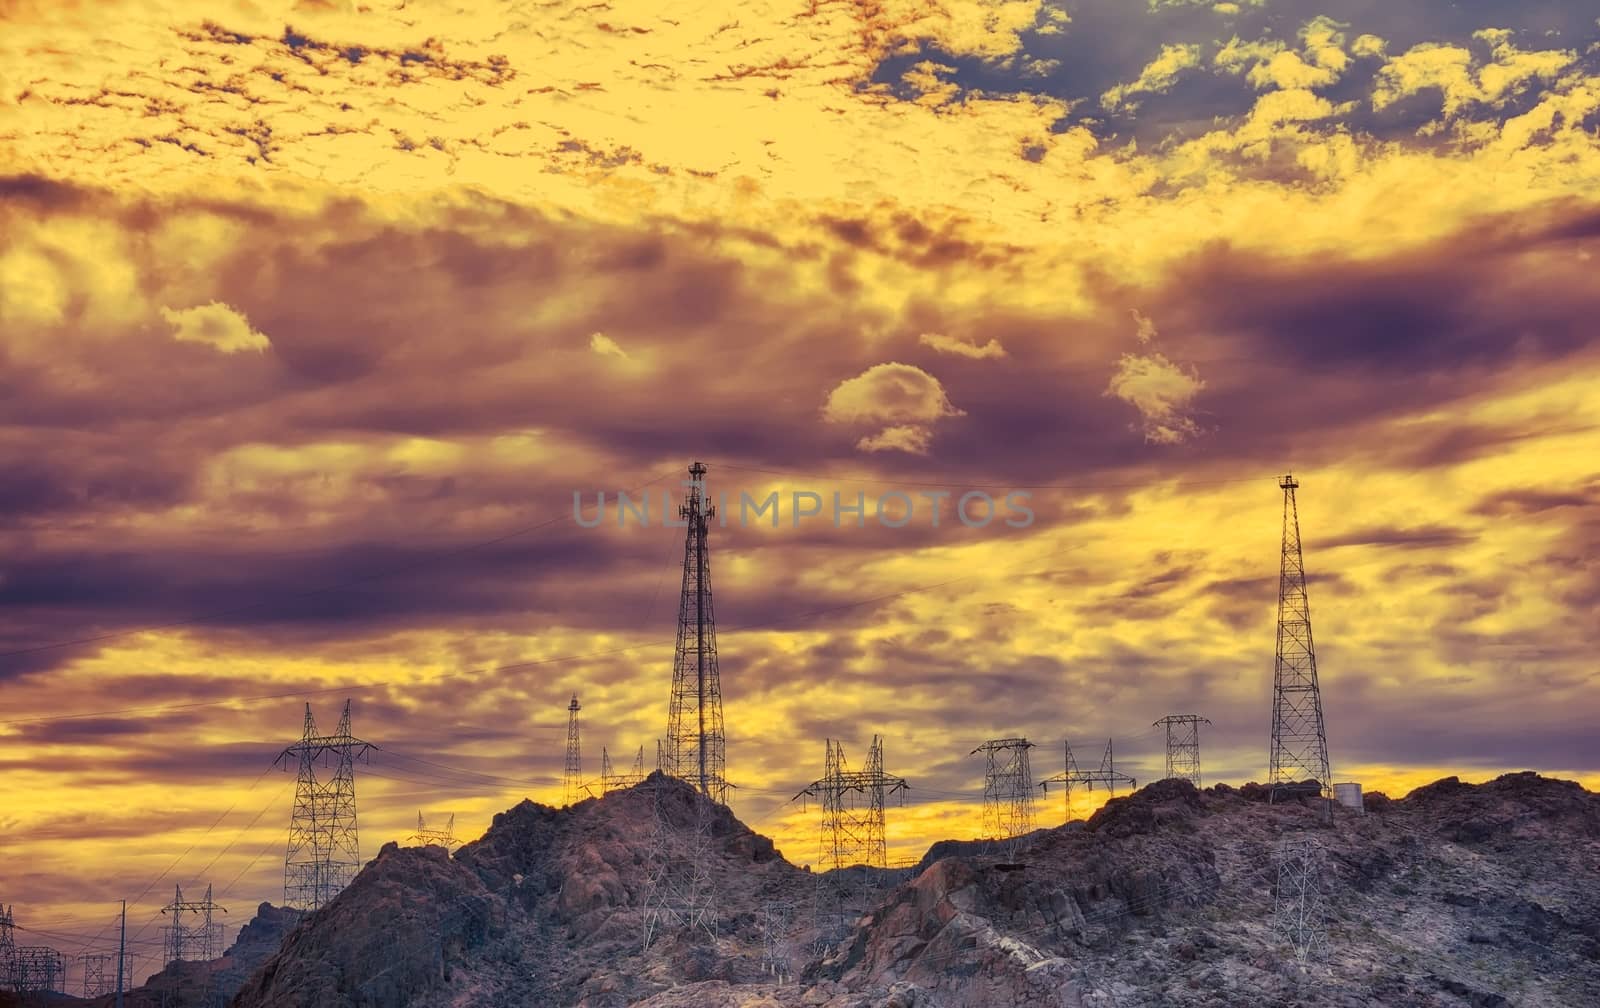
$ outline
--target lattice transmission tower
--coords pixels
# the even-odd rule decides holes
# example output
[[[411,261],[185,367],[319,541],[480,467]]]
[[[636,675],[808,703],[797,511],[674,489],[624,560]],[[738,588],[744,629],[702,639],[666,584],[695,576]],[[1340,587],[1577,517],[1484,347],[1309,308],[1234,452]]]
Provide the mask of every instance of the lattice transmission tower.
[[[685,552],[665,756],[667,773],[691,783],[700,793],[723,805],[726,800],[726,749],[709,562],[708,527],[717,510],[706,502],[705,485],[706,465],[697,461],[690,466],[689,496],[678,511],[686,527]]]
[[[645,777],[644,766],[644,747],[640,746],[630,772],[622,773],[615,772],[606,747],[602,745],[602,769],[601,778],[602,794],[633,787],[643,782]]]
[[[825,774],[795,795],[793,800],[818,799],[823,808],[820,860],[831,868],[838,869],[859,865],[883,868],[887,866],[885,811],[887,797],[891,795],[902,797],[909,786],[904,778],[883,772],[883,737],[874,735],[865,770],[849,771],[841,742],[825,740]]]
[[[649,792],[653,811],[653,829],[650,849],[646,856],[647,872],[642,944],[647,949],[655,937],[668,929],[705,934],[714,944],[717,934],[717,893],[710,869],[712,858],[710,817],[715,806],[705,796],[678,788],[671,777],[659,771],[650,775],[640,787]],[[681,808],[686,798],[693,807]]]
[[[1033,784],[1027,751],[1034,746],[1024,738],[1005,738],[987,741],[970,754],[986,753],[987,758],[984,795],[985,830],[991,838],[1007,841],[1023,836],[1033,830]]]
[[[1331,815],[1331,775],[1310,618],[1295,493],[1299,484],[1292,475],[1285,475],[1279,484],[1283,491],[1282,538],[1272,728],[1268,775],[1269,801],[1296,794],[1321,794],[1326,815]]]
[[[449,814],[443,829],[431,829],[427,826],[423,812],[419,810],[416,831],[409,839],[423,846],[439,846],[449,850],[460,843],[453,835],[454,813]]]
[[[179,886],[175,886],[174,901],[162,909],[162,914],[172,914],[171,923],[164,927],[164,962],[215,960],[221,956],[222,922],[213,920],[213,913],[227,911],[212,900],[212,887],[208,884],[204,900],[186,902]]]
[[[1287,834],[1281,838],[1276,857],[1278,870],[1274,922],[1280,938],[1292,948],[1297,959],[1302,963],[1323,959],[1327,950],[1326,909],[1323,891],[1324,849],[1315,838],[1304,834]]]
[[[825,739],[825,775],[797,794],[792,800],[819,799],[823,810],[819,863],[829,869],[818,874],[815,904],[819,941],[827,945],[845,935],[851,923],[869,910],[887,862],[885,807],[890,794],[902,799],[909,786],[905,778],[888,774],[883,769],[883,737],[874,735],[864,770],[849,770],[841,743]]]
[[[114,968],[113,964],[115,957],[108,953],[82,953],[77,958],[82,968],[82,997],[86,999],[115,993]]]
[[[1072,789],[1075,784],[1085,785],[1091,792],[1097,783],[1108,787],[1111,797],[1115,798],[1117,784],[1121,783],[1131,787],[1137,787],[1134,777],[1115,771],[1113,741],[1109,738],[1100,765],[1097,769],[1085,771],[1078,768],[1069,741],[1064,741],[1064,771],[1040,782],[1039,787],[1047,794],[1049,785],[1060,784],[1065,794],[1065,822],[1072,822]]]
[[[1201,776],[1199,724],[1211,724],[1208,719],[1194,714],[1169,715],[1154,723],[1155,727],[1165,727],[1167,743],[1166,778],[1187,780],[1197,788],[1201,787]]]
[[[11,991],[16,990],[16,956],[17,948],[15,944],[13,911],[10,905],[0,906],[0,989]]]
[[[302,739],[282,752],[276,762],[285,769],[293,767],[299,772],[285,863],[284,904],[288,907],[312,911],[328,903],[353,879],[360,866],[354,771],[355,761],[378,747],[351,736],[351,704],[347,699],[337,731],[332,736],[318,736],[310,705],[306,704]],[[334,774],[327,784],[318,780],[318,768],[326,769],[331,762]]]
[[[579,718],[580,705],[576,694],[573,694],[568,709],[569,714],[565,769],[565,805],[570,806],[580,800],[582,789]]]

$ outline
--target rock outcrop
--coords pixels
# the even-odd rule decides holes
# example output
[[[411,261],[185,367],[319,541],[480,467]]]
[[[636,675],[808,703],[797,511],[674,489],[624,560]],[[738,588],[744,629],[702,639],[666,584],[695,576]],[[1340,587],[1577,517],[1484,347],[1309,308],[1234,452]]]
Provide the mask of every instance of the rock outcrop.
[[[1368,816],[1341,810],[1333,829],[1321,828],[1311,802],[1264,803],[1246,789],[1163,781],[1113,801],[1086,822],[1037,832],[1012,845],[942,842],[913,871],[869,875],[870,907],[837,942],[819,941],[819,876],[794,867],[761,837],[678,782],[655,779],[674,857],[688,858],[694,823],[705,817],[704,880],[716,888],[716,938],[691,928],[665,927],[644,947],[656,799],[646,786],[558,810],[526,802],[500,815],[482,839],[456,852],[387,846],[342,895],[298,926],[237,996],[237,1008],[399,1008],[537,1005],[564,1008],[971,1008],[995,1006],[1202,1008],[1243,1005],[1383,1006],[1600,1005],[1600,798],[1571,783],[1516,773],[1479,786],[1446,779],[1395,801],[1379,796]],[[1277,843],[1290,833],[1314,837],[1323,849],[1328,958],[1308,965],[1296,960],[1274,918]],[[773,935],[765,908],[777,900],[792,909]]]

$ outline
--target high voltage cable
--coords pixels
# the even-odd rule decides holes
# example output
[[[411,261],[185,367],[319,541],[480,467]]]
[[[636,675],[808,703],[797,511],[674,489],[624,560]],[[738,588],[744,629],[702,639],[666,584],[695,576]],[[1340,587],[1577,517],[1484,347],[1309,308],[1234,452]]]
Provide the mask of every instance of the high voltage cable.
[[[342,692],[356,692],[396,686],[390,682],[371,683],[253,695],[239,695],[204,701],[0,720],[0,726],[38,723],[129,714],[161,713]],[[403,684],[408,687],[426,687],[451,680],[475,675],[484,676],[525,670],[542,666],[614,655],[676,645],[675,637],[591,651],[511,663],[480,670],[467,670],[445,673],[427,680]],[[803,612],[762,624],[731,625],[727,630],[747,632],[768,632],[795,622],[933,590],[985,576],[985,572],[977,572],[934,583],[914,586],[850,602]],[[1029,558],[1029,562],[1080,547],[1075,544]]]
[[[1181,477],[1166,477],[1138,483],[1047,484],[996,483],[907,480],[891,477],[840,475],[802,472],[741,465],[724,461],[712,461],[719,468],[792,478],[885,485],[980,490],[986,489],[1095,491],[1147,489],[1165,480],[1179,480],[1191,486],[1216,486],[1259,482],[1267,477],[1246,477],[1197,480],[1185,480]]]
[[[332,583],[296,592],[280,597],[207,612],[171,621],[123,630],[36,645],[0,652],[0,659],[21,656],[197,624],[330,593],[377,580],[428,568],[442,560],[499,544],[564,521],[568,516],[564,514],[500,534],[495,537],[445,549],[432,553],[427,557]],[[667,470],[626,492],[636,493],[658,482],[677,470]]]

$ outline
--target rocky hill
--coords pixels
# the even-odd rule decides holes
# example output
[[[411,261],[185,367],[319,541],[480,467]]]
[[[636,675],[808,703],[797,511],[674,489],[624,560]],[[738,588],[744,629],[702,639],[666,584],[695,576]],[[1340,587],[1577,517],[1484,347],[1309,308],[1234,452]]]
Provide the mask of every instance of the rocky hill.
[[[1448,778],[1394,801],[1372,794],[1364,817],[1342,810],[1332,828],[1321,828],[1311,804],[1265,804],[1261,789],[1160,782],[1109,804],[1086,823],[1035,832],[1010,849],[960,843],[938,844],[913,871],[860,876],[836,889],[836,874],[814,875],[784,860],[769,842],[679,782],[654,776],[640,787],[558,810],[526,802],[500,815],[484,837],[449,856],[441,849],[386,846],[340,897],[296,927],[232,1002],[239,1008],[468,1008],[515,1005],[594,1008],[975,1008],[981,1006],[1525,1006],[1600,1005],[1600,798],[1570,783],[1516,773],[1476,787]],[[1278,843],[1283,836],[1311,836],[1321,853],[1327,953],[1302,963],[1274,915]],[[646,948],[652,875],[671,883],[655,892],[692,891],[695,867],[716,897],[713,928],[659,924]]]

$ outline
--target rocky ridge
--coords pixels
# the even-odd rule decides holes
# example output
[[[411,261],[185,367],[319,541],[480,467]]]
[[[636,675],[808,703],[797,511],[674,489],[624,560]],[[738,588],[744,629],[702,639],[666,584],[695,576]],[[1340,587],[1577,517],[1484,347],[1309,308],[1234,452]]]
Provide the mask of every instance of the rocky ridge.
[[[1308,803],[1266,804],[1259,789],[1162,781],[1110,803],[1085,823],[1035,832],[1000,859],[986,844],[939,844],[903,882],[888,878],[844,939],[823,948],[815,915],[819,877],[784,861],[772,844],[679,782],[656,778],[670,850],[687,859],[698,817],[707,817],[705,870],[717,893],[716,935],[670,927],[644,947],[656,793],[648,785],[555,810],[526,801],[496,818],[484,837],[449,856],[441,849],[386,846],[342,895],[296,927],[232,1002],[240,1008],[321,1008],[533,1005],[584,1008],[918,1008],[1279,1005],[1447,1007],[1600,1005],[1600,798],[1573,784],[1524,773],[1473,786],[1449,777],[1396,801],[1372,794],[1364,817],[1345,812],[1326,830]],[[1324,850],[1328,957],[1300,964],[1274,924],[1275,849],[1289,832],[1314,836]],[[762,908],[779,899],[795,908],[787,926],[768,943]],[[775,983],[775,959],[791,974],[787,983]]]

